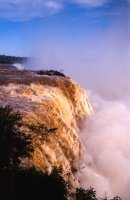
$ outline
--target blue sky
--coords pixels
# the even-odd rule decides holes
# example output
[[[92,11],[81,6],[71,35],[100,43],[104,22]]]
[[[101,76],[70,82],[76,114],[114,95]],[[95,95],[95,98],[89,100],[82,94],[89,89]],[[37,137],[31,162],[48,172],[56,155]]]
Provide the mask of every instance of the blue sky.
[[[16,55],[25,56],[30,56],[33,48],[37,42],[41,39],[47,41],[53,38],[57,38],[64,43],[69,45],[80,40],[85,36],[88,36],[94,33],[96,34],[103,33],[107,29],[120,17],[121,13],[125,13],[127,9],[129,4],[127,0],[77,0],[71,1],[63,0],[65,1],[59,0],[48,1],[46,0],[37,1],[23,0],[2,0],[0,3],[0,54]]]
[[[50,69],[63,70],[65,74],[70,76],[79,82],[86,88],[92,90],[106,98],[120,98],[130,90],[130,8],[130,0],[0,0],[0,54],[25,56],[34,57],[27,64],[26,68],[33,69]]]

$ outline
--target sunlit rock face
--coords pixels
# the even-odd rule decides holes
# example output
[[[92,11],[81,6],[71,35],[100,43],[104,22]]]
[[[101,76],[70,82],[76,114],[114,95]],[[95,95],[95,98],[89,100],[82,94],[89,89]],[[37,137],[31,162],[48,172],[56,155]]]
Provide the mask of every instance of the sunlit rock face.
[[[44,125],[47,130],[55,130],[48,134],[43,141],[38,138],[44,138],[45,130],[42,132],[36,134],[39,136],[32,141],[34,147],[34,151],[30,160],[24,161],[24,164],[29,165],[33,165],[38,168],[49,173],[51,172],[52,168],[57,167],[62,167],[64,170],[66,172],[74,167],[76,162],[78,161],[82,152],[82,146],[78,136],[79,128],[81,124],[83,119],[87,116],[91,115],[92,110],[85,92],[83,90],[76,82],[71,79],[67,77],[55,76],[39,75],[34,72],[28,71],[20,71],[13,69],[4,70],[4,68],[0,67],[0,106],[8,105],[15,109],[19,111],[23,117],[23,127],[24,132],[29,134],[33,134],[33,130],[29,129],[28,125]]]

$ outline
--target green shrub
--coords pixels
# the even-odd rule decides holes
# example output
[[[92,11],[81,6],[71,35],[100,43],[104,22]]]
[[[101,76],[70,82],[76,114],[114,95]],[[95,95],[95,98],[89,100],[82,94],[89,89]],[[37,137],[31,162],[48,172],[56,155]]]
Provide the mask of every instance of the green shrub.
[[[11,107],[5,106],[7,107],[0,107],[0,169],[2,169],[13,168],[18,166],[20,162],[20,158],[21,158],[25,157],[29,155],[30,146],[30,142],[29,137],[20,130],[21,126],[22,126],[21,122],[22,118],[20,114],[17,112],[13,111]]]
[[[67,200],[68,186],[67,184],[62,177],[59,171],[60,170],[53,170],[51,174],[49,175],[45,173],[37,171],[33,168],[26,170],[21,169],[13,171],[11,170],[3,170],[0,174],[0,196],[2,200]]]
[[[52,70],[42,70],[35,72],[40,75],[45,75],[52,76],[53,75],[65,77],[65,76],[62,71]]]

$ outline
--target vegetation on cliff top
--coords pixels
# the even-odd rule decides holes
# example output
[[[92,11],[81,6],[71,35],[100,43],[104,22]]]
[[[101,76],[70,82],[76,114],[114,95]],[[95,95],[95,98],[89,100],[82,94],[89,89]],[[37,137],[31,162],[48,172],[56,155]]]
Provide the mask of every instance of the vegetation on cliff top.
[[[15,57],[17,56],[12,56],[0,55],[0,64],[11,64],[18,63],[22,63],[27,61],[27,58],[25,57],[17,57],[19,56]]]
[[[61,71],[53,70],[42,70],[35,72],[40,75],[49,75],[50,76],[55,75],[65,77],[65,76],[62,71],[61,69]]]
[[[14,64],[15,63],[19,63],[21,64],[27,62],[28,58],[26,57],[20,57],[12,56],[0,55],[0,64],[3,64],[5,68],[9,69],[9,66]],[[37,71],[32,71],[35,73],[39,75],[46,75],[50,76],[54,75],[58,76],[65,77],[65,76],[62,70],[61,71],[53,70],[39,70]],[[6,63],[6,67],[5,65]],[[12,67],[11,69],[13,69]]]

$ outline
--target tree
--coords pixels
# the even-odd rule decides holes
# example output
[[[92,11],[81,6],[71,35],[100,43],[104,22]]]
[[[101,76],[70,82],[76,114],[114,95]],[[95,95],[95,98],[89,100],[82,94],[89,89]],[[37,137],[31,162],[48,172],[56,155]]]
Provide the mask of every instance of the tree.
[[[96,191],[94,190],[95,189],[90,187],[88,190],[86,190],[82,188],[77,188],[76,190],[75,197],[76,195],[76,200],[98,200],[96,196]]]
[[[13,111],[11,107],[6,106],[4,107],[0,107],[0,169],[4,169],[17,167],[18,166],[20,162],[20,158],[21,158],[25,157],[29,155],[30,146],[30,142],[29,137],[20,130],[22,123],[21,124],[22,119],[21,115],[17,112]]]
[[[31,132],[30,137],[32,141],[32,143],[33,143],[38,146],[42,143],[43,144],[46,140],[50,134],[55,134],[57,130],[57,128],[53,128],[49,129],[43,124],[33,125],[35,124],[28,124],[27,126]]]
[[[53,70],[42,70],[35,72],[40,75],[46,75],[50,76],[54,75],[58,76],[65,77],[65,76],[62,70],[61,71]]]
[[[4,170],[4,173],[0,173],[0,196],[2,200],[67,200],[68,186],[68,184],[66,183],[61,175],[60,171],[56,169],[54,169],[50,175],[47,174],[40,171],[38,171],[34,168],[23,170],[25,169],[19,169],[15,171],[15,175],[12,180],[11,172],[13,171],[9,170]]]
[[[118,196],[115,197],[109,200],[122,200],[122,198]]]
[[[122,200],[122,198],[118,197],[119,196],[114,197],[111,199],[110,199],[106,196],[103,198],[101,198],[97,197],[97,196],[96,192],[94,188],[90,187],[90,188],[86,190],[82,188],[77,188],[76,191],[76,193],[72,195],[74,195],[76,200]]]
[[[21,168],[19,166],[21,158],[24,158],[30,155],[30,151],[32,151],[32,140],[39,140],[42,144],[46,139],[49,134],[53,134],[57,129],[55,128],[49,129],[43,124],[37,126],[33,125],[29,126],[30,130],[34,132],[31,137],[27,135],[21,131],[22,122],[22,118],[19,112],[13,111],[13,109],[7,106],[3,107],[0,107],[0,198],[3,200],[37,200],[35,199],[42,200],[67,200],[69,193],[69,187],[67,182],[63,179],[61,169],[54,169],[50,175],[49,174],[38,171],[34,168],[27,169]],[[71,195],[77,200],[108,200],[107,196],[104,199],[98,198],[94,189],[90,187],[87,191],[81,188],[77,188],[75,194]],[[122,200],[119,196],[109,200]]]
[[[8,64],[21,63],[26,62],[28,58],[26,57],[20,57],[12,56],[0,55],[0,64]]]
[[[54,169],[50,175],[47,174],[40,171],[37,171],[34,167],[29,169],[22,168],[19,166],[20,162],[20,159],[25,157],[29,155],[29,151],[32,150],[31,143],[32,138],[28,137],[26,134],[21,131],[22,122],[22,118],[19,112],[13,111],[11,107],[5,106],[7,107],[0,107],[0,198],[3,200],[37,200],[35,199],[42,200],[50,200],[54,199],[59,200],[66,200],[68,191],[68,185],[63,179],[61,170]],[[52,133],[56,131],[56,128],[50,129],[46,129],[46,127],[42,126],[37,127],[33,126],[32,129],[35,128],[36,132],[33,137],[41,137],[37,133],[37,128],[42,131],[43,129],[45,132]]]

